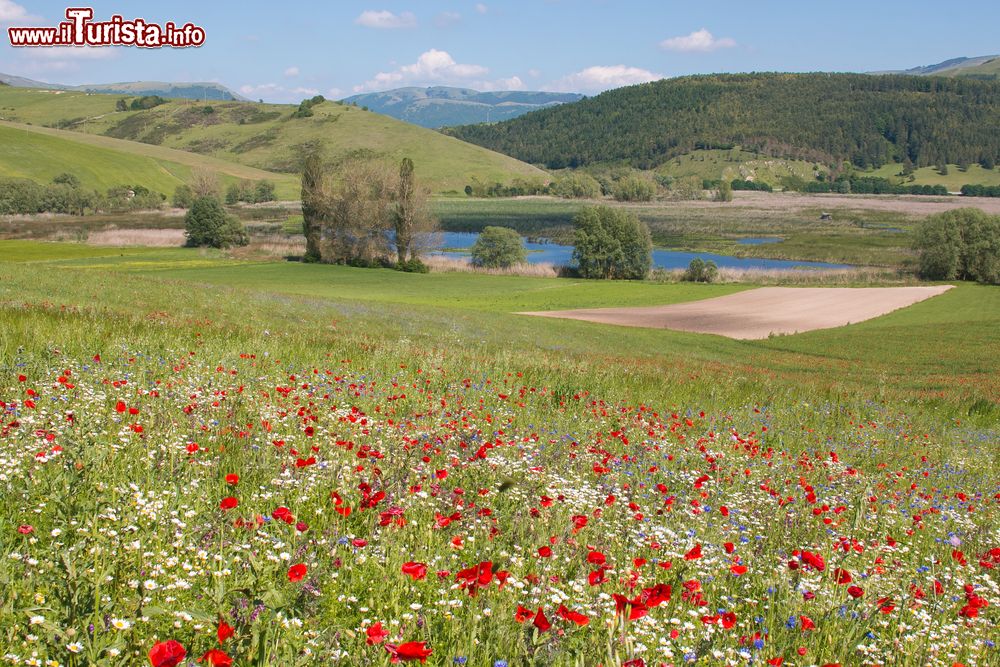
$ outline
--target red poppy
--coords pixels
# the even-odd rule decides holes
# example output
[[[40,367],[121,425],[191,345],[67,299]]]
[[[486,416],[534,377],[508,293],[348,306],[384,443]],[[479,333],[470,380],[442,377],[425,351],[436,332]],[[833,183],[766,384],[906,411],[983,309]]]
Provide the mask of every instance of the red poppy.
[[[225,475],[225,480],[227,484],[234,485],[238,484],[239,480],[239,475],[232,473]]]
[[[366,631],[367,636],[366,641],[368,645],[375,645],[383,642],[389,637],[389,632],[383,629],[381,622],[376,622],[375,624],[369,627]]]
[[[153,645],[148,654],[152,667],[175,667],[181,663],[186,656],[186,650],[180,643],[175,640],[171,639],[165,642],[160,642]]]
[[[848,593],[852,598],[857,599],[864,595],[864,590],[856,585],[851,585],[847,590]]]
[[[838,584],[845,585],[849,583],[853,580],[851,575],[849,571],[841,568],[836,568],[833,572],[835,578]]]
[[[693,548],[688,551],[684,556],[685,560],[694,560],[698,559],[702,557],[702,548],[701,544],[696,544]]]
[[[586,626],[589,622],[589,618],[585,615],[578,612],[567,609],[564,605],[560,605],[557,611],[558,615],[565,620],[570,621],[580,626]]]
[[[606,556],[602,552],[596,551],[589,551],[587,558],[587,562],[598,566],[606,564]]]
[[[126,404],[122,401],[118,401],[116,404],[115,408],[116,412],[120,413],[124,413],[127,409]]]
[[[533,625],[541,632],[546,632],[551,628],[551,624],[546,617],[541,607],[539,607],[533,621]]]
[[[237,507],[239,503],[238,499],[230,496],[223,499],[222,500],[219,505],[222,510],[228,510],[233,509]]]
[[[811,630],[815,630],[815,625],[814,621],[807,616],[802,615],[799,618],[801,625],[803,631]]]
[[[200,663],[207,660],[212,667],[231,667],[233,663],[233,659],[223,651],[216,649],[211,649],[204,654],[196,661]]]
[[[18,528],[18,532],[21,534],[26,535],[30,534],[34,531],[34,527],[30,525],[20,525]]]
[[[290,567],[287,573],[288,579],[291,582],[299,582],[305,577],[308,568],[305,564],[299,563]]]
[[[531,610],[519,605],[515,613],[515,621],[518,623],[523,623],[530,619],[535,614]]]
[[[543,546],[538,549],[538,553],[540,557],[544,558],[548,558],[552,556],[552,549],[547,546]]]
[[[396,663],[403,661],[419,660],[422,664],[426,662],[427,657],[431,655],[432,649],[428,648],[425,642],[408,642],[397,646],[389,644],[384,645],[386,650],[392,655],[391,662]]]
[[[235,629],[227,624],[225,621],[220,619],[217,631],[217,637],[220,645],[224,643],[226,639],[233,637],[235,634]]]
[[[402,572],[411,577],[414,581],[426,578],[428,570],[426,564],[417,562],[411,562],[413,561],[402,564]]]

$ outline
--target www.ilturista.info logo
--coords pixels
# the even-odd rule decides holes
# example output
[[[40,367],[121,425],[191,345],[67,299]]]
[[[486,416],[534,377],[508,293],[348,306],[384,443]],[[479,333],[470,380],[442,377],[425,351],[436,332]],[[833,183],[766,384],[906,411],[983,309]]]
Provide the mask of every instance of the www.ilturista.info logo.
[[[8,27],[8,34],[11,45],[16,47],[47,46],[134,46],[146,48],[172,47],[179,48],[201,46],[205,41],[206,35],[204,29],[189,22],[180,27],[170,21],[162,25],[148,22],[141,18],[126,20],[121,15],[113,15],[109,21],[93,22],[93,8],[81,7],[66,8],[65,15],[67,20],[54,27]]]

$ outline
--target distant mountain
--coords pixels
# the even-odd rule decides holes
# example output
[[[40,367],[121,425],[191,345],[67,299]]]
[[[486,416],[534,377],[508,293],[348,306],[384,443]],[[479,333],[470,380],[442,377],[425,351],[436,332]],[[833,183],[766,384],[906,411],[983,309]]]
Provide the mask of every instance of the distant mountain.
[[[0,82],[14,87],[35,88],[54,90],[72,90],[85,92],[115,94],[134,96],[151,95],[158,95],[165,98],[176,98],[202,100],[231,101],[249,101],[220,84],[209,82],[182,82],[178,83],[147,81],[95,84],[87,84],[75,86],[42,82],[22,77],[0,73]]]
[[[585,96],[578,94],[523,91],[482,92],[470,89],[440,86],[427,88],[409,87],[374,93],[359,94],[346,98],[343,102],[367,107],[373,111],[428,128],[508,120],[535,110],[563,103],[576,102]]]
[[[1000,54],[975,57],[960,57],[951,59],[932,65],[920,66],[905,70],[878,72],[872,74],[899,74],[921,76],[967,77],[985,79],[995,79],[1000,78]]]

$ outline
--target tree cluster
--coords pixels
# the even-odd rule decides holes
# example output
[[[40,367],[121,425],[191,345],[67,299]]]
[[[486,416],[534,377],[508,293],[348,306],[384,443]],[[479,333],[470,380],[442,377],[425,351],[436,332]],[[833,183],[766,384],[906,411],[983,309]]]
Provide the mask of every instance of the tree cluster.
[[[82,187],[75,175],[66,173],[56,176],[51,183],[41,184],[29,179],[13,178],[0,178],[0,214],[23,214],[56,213],[78,215],[100,212],[117,212],[159,208],[165,200],[164,195],[139,185],[120,185],[112,187],[103,192]]]
[[[248,203],[263,203],[275,200],[275,184],[271,181],[265,179],[254,181],[248,179],[244,179],[236,183],[230,184],[226,190],[225,201],[226,205],[233,205],[241,202]]]
[[[932,280],[973,280],[989,284],[1000,284],[1000,216],[990,216],[976,208],[964,208],[933,215],[924,220],[915,233],[914,247],[919,251],[919,272],[921,277]]]
[[[323,95],[317,95],[313,97],[303,100],[299,105],[295,112],[292,113],[291,118],[306,118],[314,115],[312,108],[326,101]]]
[[[455,137],[552,169],[623,161],[640,168],[652,168],[672,158],[701,148],[729,148],[736,146],[768,155],[838,165],[845,161],[863,169],[906,160],[916,168],[947,163],[992,165],[1000,160],[1000,82],[892,75],[834,74],[782,74],[767,73],[683,77],[616,89],[575,103],[559,105],[496,124],[463,126],[446,130]]]
[[[621,209],[616,209],[605,206],[583,208],[574,218],[574,246],[573,255],[579,275],[584,278],[642,280],[648,274],[652,264],[652,243],[649,229],[634,213]]]
[[[1000,186],[991,186],[972,184],[962,185],[961,194],[964,196],[991,197],[1000,197]]]
[[[303,231],[308,245],[304,261],[342,263],[360,266],[390,266],[409,271],[427,271],[418,256],[429,242],[429,236],[438,226],[431,211],[427,192],[416,180],[412,159],[404,158],[396,169],[378,161],[346,160],[340,163],[334,174],[328,174],[319,154],[314,152],[305,158],[302,180],[302,195]]]

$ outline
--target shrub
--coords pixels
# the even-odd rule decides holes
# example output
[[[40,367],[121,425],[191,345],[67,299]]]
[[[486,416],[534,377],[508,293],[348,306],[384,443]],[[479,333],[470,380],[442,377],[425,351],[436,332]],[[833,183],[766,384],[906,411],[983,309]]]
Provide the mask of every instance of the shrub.
[[[616,182],[612,191],[612,195],[616,201],[638,201],[645,202],[651,200],[655,192],[655,187],[650,181],[634,175],[630,175],[623,178]]]
[[[225,204],[230,205],[235,205],[241,200],[241,187],[236,183],[232,183],[226,188],[225,200]]]
[[[172,201],[173,207],[189,209],[193,203],[195,198],[194,193],[190,186],[186,184],[182,184],[177,186],[174,192]]]
[[[691,260],[687,269],[682,277],[682,281],[711,283],[718,279],[718,268],[714,261],[704,261],[699,256]]]
[[[64,172],[56,176],[52,180],[52,184],[61,184],[76,188],[79,187],[80,183],[79,178],[73,174]]]
[[[577,262],[580,276],[586,278],[621,279],[644,279],[649,272],[652,262],[652,244],[649,229],[635,214],[603,206],[584,208],[574,217],[574,245],[573,258]]]
[[[240,222],[234,217],[227,215],[221,204],[217,199],[210,197],[199,197],[192,205],[185,218],[185,233],[187,240],[186,245],[193,247],[204,246],[222,248],[238,245],[245,245],[249,242],[247,235]]]
[[[722,180],[717,187],[715,197],[715,201],[720,202],[731,202],[733,199],[733,191],[731,183],[728,181]]]
[[[423,261],[418,258],[410,258],[410,259],[397,263],[396,267],[398,271],[413,273],[420,273],[425,274],[430,272],[430,267],[426,265]]]
[[[481,233],[471,250],[473,265],[489,268],[507,268],[526,261],[526,252],[519,235],[515,230],[503,227],[487,226]]]
[[[559,176],[550,187],[551,194],[565,198],[599,198],[602,193],[601,184],[593,177],[584,173],[576,172]]]
[[[918,228],[915,235],[914,246],[919,252],[919,274],[924,278],[934,280],[972,280],[992,284],[1000,284],[1000,217],[990,216],[978,209],[966,208],[953,210],[928,217]]]

